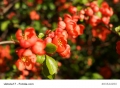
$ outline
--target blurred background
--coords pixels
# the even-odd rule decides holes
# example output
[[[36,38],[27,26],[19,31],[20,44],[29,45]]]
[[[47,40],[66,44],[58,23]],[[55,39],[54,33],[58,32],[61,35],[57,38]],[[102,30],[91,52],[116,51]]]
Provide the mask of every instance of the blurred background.
[[[106,36],[103,40],[98,37],[94,37],[92,34],[91,29],[92,27],[88,24],[83,21],[79,22],[85,25],[85,29],[83,35],[78,36],[76,39],[69,39],[68,41],[71,47],[71,56],[69,59],[65,59],[61,57],[57,54],[53,55],[53,58],[58,61],[58,72],[55,78],[56,79],[120,79],[120,58],[116,51],[116,42],[120,40],[120,38],[119,33],[115,31],[115,28],[119,26],[120,24],[120,0],[96,0],[97,1],[99,6],[100,6],[102,2],[106,1],[113,10],[114,12],[110,19],[110,22],[113,26],[109,34],[102,35],[102,37]],[[64,13],[69,13],[68,8],[71,6],[75,6],[79,10],[83,9],[87,3],[91,2],[95,0],[0,0],[0,41],[3,41],[15,39],[15,33],[19,28],[23,30],[27,27],[32,26],[30,27],[34,27],[37,33],[45,33],[46,30],[51,29],[49,30],[53,30],[57,27],[58,19],[59,17],[63,17]],[[0,45],[0,79],[45,79],[45,78],[42,73],[42,67],[40,64],[36,64],[36,65],[32,71],[25,70],[21,72],[16,68],[15,63],[18,58],[18,57],[15,52],[17,45],[11,44],[7,45]]]

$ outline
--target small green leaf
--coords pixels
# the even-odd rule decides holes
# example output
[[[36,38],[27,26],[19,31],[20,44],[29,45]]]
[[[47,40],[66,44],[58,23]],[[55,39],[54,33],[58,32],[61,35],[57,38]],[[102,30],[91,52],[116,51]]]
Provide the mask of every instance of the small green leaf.
[[[34,20],[33,22],[32,20],[32,25],[36,30],[40,31],[40,25],[41,27],[40,22],[41,21],[38,21]]]
[[[46,65],[49,71],[50,75],[56,74],[57,73],[57,69],[58,65],[57,67],[57,62],[51,57],[47,55],[46,56]]]
[[[48,8],[46,4],[43,4],[42,7],[43,10],[47,10]]]
[[[95,79],[103,79],[103,77],[99,74],[97,73],[93,73],[92,78]]]
[[[42,6],[41,4],[38,4],[36,8],[36,10],[40,10]]]
[[[38,38],[43,38],[44,36],[44,34],[43,33],[39,33]]]
[[[37,55],[37,62],[41,64],[45,61],[45,55],[39,56],[41,55]]]
[[[57,48],[56,45],[53,44],[53,43],[49,43],[47,44],[45,49],[47,53],[51,54],[55,53]]]
[[[1,23],[1,29],[2,31],[6,30],[8,26],[10,23],[10,21],[5,21]]]
[[[100,6],[103,1],[104,0],[98,0],[98,5]]]
[[[14,9],[19,9],[20,7],[20,3],[18,3],[20,2],[16,3],[14,7],[16,8]]]
[[[120,32],[120,26],[119,26],[115,28],[116,33],[117,32]]]
[[[50,10],[55,10],[55,5],[53,3],[49,3]]]
[[[83,76],[79,79],[90,79],[86,76]]]
[[[97,16],[101,18],[102,16],[101,12],[100,11],[96,13]]]

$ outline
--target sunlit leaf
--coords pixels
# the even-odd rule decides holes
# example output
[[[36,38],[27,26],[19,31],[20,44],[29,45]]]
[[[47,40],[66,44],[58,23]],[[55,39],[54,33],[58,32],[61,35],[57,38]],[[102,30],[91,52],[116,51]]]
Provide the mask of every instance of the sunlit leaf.
[[[8,26],[10,23],[10,21],[5,21],[1,23],[1,29],[2,31],[6,30]]]
[[[48,69],[50,74],[52,75],[57,73],[57,69],[58,65],[57,67],[57,62],[51,57],[47,55],[46,56],[46,65]]]
[[[45,49],[47,53],[52,54],[56,52],[57,48],[53,43],[49,43],[47,44]]]
[[[38,55],[37,56],[37,62],[41,64],[45,61],[45,55],[40,55],[42,56]]]

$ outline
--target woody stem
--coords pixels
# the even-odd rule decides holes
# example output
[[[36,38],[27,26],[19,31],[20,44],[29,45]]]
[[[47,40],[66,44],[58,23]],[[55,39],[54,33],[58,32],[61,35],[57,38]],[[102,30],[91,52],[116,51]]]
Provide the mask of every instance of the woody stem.
[[[16,42],[14,41],[2,41],[1,40],[0,45],[7,44],[16,44]]]

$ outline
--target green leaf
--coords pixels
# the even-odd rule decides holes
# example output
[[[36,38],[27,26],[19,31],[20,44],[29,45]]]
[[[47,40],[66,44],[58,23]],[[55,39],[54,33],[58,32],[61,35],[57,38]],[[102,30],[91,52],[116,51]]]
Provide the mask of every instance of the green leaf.
[[[95,14],[100,18],[102,17],[102,15],[100,11]]]
[[[36,8],[36,10],[40,10],[42,6],[41,4],[38,4]]]
[[[50,75],[56,74],[57,73],[57,69],[58,65],[57,67],[57,62],[51,57],[47,55],[46,56],[46,65],[49,71]]]
[[[42,56],[38,55],[37,56],[37,62],[41,64],[45,61],[45,55],[40,55]]]
[[[20,2],[16,3],[14,7],[16,8],[14,9],[19,9],[20,7],[20,3],[18,3]]]
[[[47,78],[52,79],[56,78],[55,77],[55,75],[48,75]]]
[[[90,79],[86,76],[83,76],[79,79]]]
[[[10,21],[5,21],[1,23],[1,29],[2,31],[6,30],[8,26],[10,23]]]
[[[57,49],[56,45],[53,44],[53,43],[49,43],[47,44],[45,49],[47,53],[51,54],[55,53]]]
[[[55,5],[53,3],[49,3],[50,10],[55,10]]]
[[[50,79],[54,79],[55,77],[55,75],[50,75],[50,74],[45,62],[43,64],[43,68],[42,72],[45,77],[46,78]]]
[[[116,33],[117,32],[120,32],[120,26],[119,26],[115,28]]]
[[[100,6],[103,1],[104,0],[98,0],[98,5]]]
[[[48,8],[46,4],[43,4],[42,7],[43,10],[47,10]]]
[[[36,30],[40,31],[40,26],[41,26],[39,21],[34,20],[33,22],[32,20],[32,25]]]
[[[39,33],[38,38],[43,38],[44,36],[44,34],[43,33]]]
[[[93,73],[92,76],[93,79],[103,79],[103,78],[100,74],[96,73]]]

